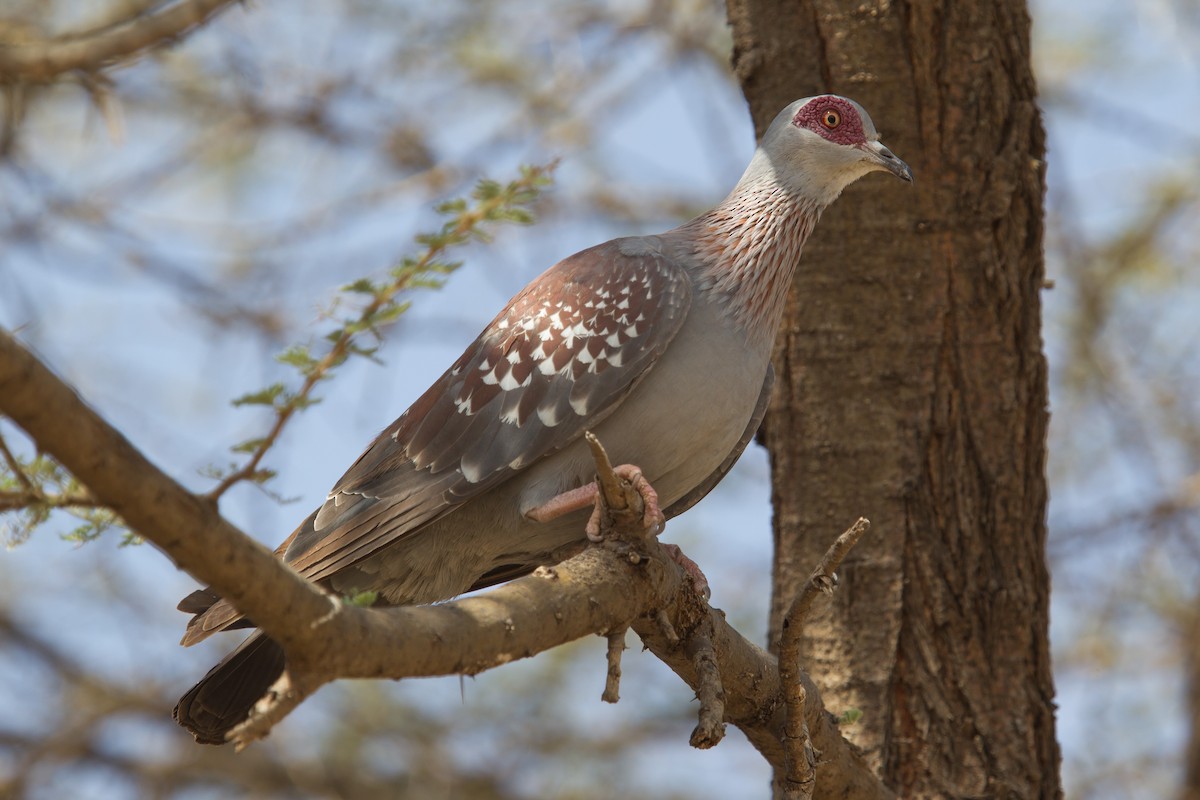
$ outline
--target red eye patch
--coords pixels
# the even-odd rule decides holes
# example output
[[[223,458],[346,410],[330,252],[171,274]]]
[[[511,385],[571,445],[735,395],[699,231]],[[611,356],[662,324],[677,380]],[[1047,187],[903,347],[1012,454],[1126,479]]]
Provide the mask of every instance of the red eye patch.
[[[837,96],[822,96],[812,100],[799,109],[792,120],[792,125],[810,130],[837,144],[852,145],[865,143],[865,135],[860,116],[851,104]]]

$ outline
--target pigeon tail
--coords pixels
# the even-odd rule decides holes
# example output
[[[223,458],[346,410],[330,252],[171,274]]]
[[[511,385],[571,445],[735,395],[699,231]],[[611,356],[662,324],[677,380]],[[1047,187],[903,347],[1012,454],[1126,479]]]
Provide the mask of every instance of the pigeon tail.
[[[173,712],[174,719],[191,732],[199,744],[225,744],[228,732],[247,719],[252,708],[283,672],[285,664],[283,648],[261,632],[252,635],[214,667],[180,699]]]

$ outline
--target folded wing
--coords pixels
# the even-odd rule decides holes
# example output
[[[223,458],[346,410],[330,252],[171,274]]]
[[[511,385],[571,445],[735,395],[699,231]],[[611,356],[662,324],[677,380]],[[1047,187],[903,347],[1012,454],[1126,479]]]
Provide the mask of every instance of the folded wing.
[[[652,238],[616,240],[578,253],[546,271],[511,301],[445,374],[375,440],[337,483],[322,506],[300,526],[283,549],[285,559],[310,580],[319,581],[373,554],[508,479],[531,464],[563,448],[611,413],[656,363],[678,331],[690,306],[690,287],[686,273],[659,250]],[[241,616],[227,603],[219,600],[193,618],[183,643],[190,644],[235,623]]]

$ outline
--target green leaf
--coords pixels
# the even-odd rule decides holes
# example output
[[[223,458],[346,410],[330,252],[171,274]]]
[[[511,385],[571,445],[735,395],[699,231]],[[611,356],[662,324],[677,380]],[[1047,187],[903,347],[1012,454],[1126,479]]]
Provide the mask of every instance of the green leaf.
[[[505,220],[519,224],[532,224],[534,221],[534,215],[526,209],[520,208],[508,209]]]
[[[235,406],[252,405],[262,405],[273,406],[278,398],[282,396],[285,392],[285,386],[281,383],[277,383],[256,392],[247,394],[233,400],[231,404]]]
[[[95,540],[112,528],[122,526],[121,519],[108,509],[100,508],[90,508],[70,512],[84,523],[61,537],[65,540],[81,544]],[[122,545],[130,543],[129,539],[141,539],[126,529]]]
[[[267,469],[257,469],[250,475],[249,479],[254,483],[261,485],[276,477],[277,473],[275,470]]]
[[[489,179],[481,179],[477,183],[472,195],[478,200],[485,201],[493,199],[497,197],[501,190],[501,186],[497,181]]]
[[[312,356],[308,347],[301,345],[294,345],[275,357],[278,362],[296,367],[306,374],[310,370],[318,363],[318,360]]]
[[[445,201],[435,206],[435,210],[438,214],[447,215],[457,215],[466,211],[468,207],[466,198],[456,198],[456,199]]]
[[[5,542],[6,547],[10,549],[17,547],[29,539],[37,527],[44,523],[49,516],[49,509],[41,506],[23,508],[18,512],[4,514]]]
[[[368,608],[374,605],[378,598],[378,592],[372,591],[365,591],[350,595],[343,596],[344,603],[352,606]]]
[[[355,281],[342,287],[341,291],[349,293],[355,293],[373,295],[378,292],[378,287],[370,280],[366,278],[360,278]]]
[[[101,527],[93,524],[89,523],[76,527],[71,531],[62,535],[62,539],[65,541],[81,544],[93,541],[99,538],[102,533]]]
[[[365,324],[372,330],[378,327],[390,324],[399,319],[411,306],[411,302],[406,301],[398,303],[393,302],[382,307],[364,318]]]
[[[322,398],[316,397],[310,395],[306,396],[301,396],[297,395],[289,399],[289,405],[298,410],[303,410],[322,402]]]

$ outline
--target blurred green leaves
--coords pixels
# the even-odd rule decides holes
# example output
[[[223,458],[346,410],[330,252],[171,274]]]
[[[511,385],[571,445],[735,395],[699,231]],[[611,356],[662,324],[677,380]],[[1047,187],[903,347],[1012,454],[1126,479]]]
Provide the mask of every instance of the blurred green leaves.
[[[140,542],[140,538],[125,528],[119,517],[110,510],[98,505],[87,490],[56,461],[45,454],[37,454],[30,458],[24,458],[13,453],[4,440],[0,438],[0,452],[4,457],[0,464],[0,512],[7,512],[0,520],[6,546],[15,547],[28,539],[36,529],[47,522],[55,511],[64,511],[80,523],[62,535],[64,540],[79,543],[92,541],[113,527],[123,531],[122,545]]]

